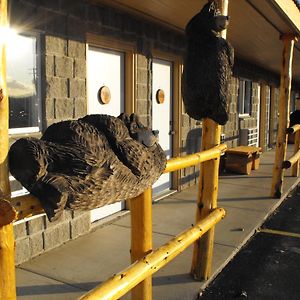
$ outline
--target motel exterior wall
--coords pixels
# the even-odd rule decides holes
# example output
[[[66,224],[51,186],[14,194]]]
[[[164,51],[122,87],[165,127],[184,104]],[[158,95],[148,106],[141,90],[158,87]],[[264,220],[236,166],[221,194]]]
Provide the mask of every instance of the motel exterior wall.
[[[9,4],[10,24],[14,27],[26,28],[23,31],[37,34],[40,41],[39,54],[41,63],[40,78],[41,87],[42,131],[53,123],[68,119],[77,119],[87,114],[86,34],[89,33],[110,38],[120,42],[131,42],[136,50],[135,103],[135,112],[141,116],[141,120],[147,125],[151,124],[152,63],[153,51],[159,51],[180,57],[184,54],[184,48],[185,42],[183,34],[157,24],[108,7],[92,4],[92,1],[62,0],[43,1],[39,0],[11,0]],[[237,146],[239,142],[239,130],[257,126],[259,114],[260,87],[262,83],[272,86],[274,104],[278,102],[279,75],[274,75],[238,59],[230,86],[230,94],[228,99],[229,121],[223,128],[224,140],[229,147]],[[66,211],[62,220],[51,223],[47,221],[45,216],[37,217],[14,225],[16,241],[16,265],[90,231],[91,227],[89,212],[74,212]],[[197,152],[200,148],[201,132],[201,122],[189,118],[180,102],[180,108],[179,128],[181,128],[180,140],[178,142],[181,155]],[[238,106],[239,78],[252,79],[252,103],[250,116],[239,117]],[[189,168],[181,171],[179,183],[179,189],[183,189],[195,184],[199,169]],[[273,109],[273,130],[277,129],[277,110]],[[21,135],[13,135],[9,138],[11,143]],[[272,134],[271,143],[275,142],[275,134]],[[18,189],[18,183],[15,182],[13,188]],[[267,145],[260,145],[266,150]],[[40,136],[40,133],[34,135]]]

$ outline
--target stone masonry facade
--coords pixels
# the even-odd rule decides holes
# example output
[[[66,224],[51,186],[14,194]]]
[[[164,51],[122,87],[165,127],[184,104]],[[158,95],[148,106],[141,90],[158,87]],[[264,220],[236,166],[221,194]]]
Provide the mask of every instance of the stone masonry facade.
[[[68,119],[76,119],[86,115],[87,110],[86,91],[86,48],[85,43],[71,40],[67,40],[59,37],[49,36],[45,36],[45,52],[44,56],[45,62],[45,72],[43,80],[45,83],[45,114],[46,128],[53,123]]]
[[[33,0],[10,0],[9,4],[10,16],[12,26],[21,27],[26,27],[26,31],[35,33],[39,36],[40,42],[41,77],[42,111],[43,130],[55,122],[68,119],[76,119],[83,116],[87,113],[86,39],[86,32],[134,44],[137,50],[136,61],[136,71],[135,93],[136,97],[135,112],[139,114],[143,123],[149,126],[152,122],[152,63],[153,51],[157,50],[179,56],[184,54],[185,43],[184,34],[118,10],[101,5],[94,5],[93,1],[65,0],[53,0],[49,1]],[[15,225],[16,249],[16,265],[90,231],[90,212],[74,212],[66,211],[61,221],[49,223],[45,216],[35,218]],[[230,94],[228,100],[229,122],[223,127],[224,141],[230,147],[238,145],[239,135],[239,129],[256,126],[258,115],[258,90],[260,79],[268,79],[278,87],[278,78],[240,60],[236,66],[230,86]],[[182,155],[194,153],[200,150],[201,138],[201,122],[193,120],[185,113],[183,107],[180,122],[181,132],[180,151]],[[237,105],[239,75],[253,80],[253,88],[252,111],[250,117],[239,120]],[[182,189],[195,184],[199,173],[198,169],[193,167],[181,171],[180,185]]]

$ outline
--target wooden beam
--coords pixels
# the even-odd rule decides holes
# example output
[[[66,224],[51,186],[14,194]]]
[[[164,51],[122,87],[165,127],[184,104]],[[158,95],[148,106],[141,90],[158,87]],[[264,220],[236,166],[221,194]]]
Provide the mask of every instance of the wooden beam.
[[[291,88],[292,74],[292,68],[293,54],[294,44],[296,37],[290,34],[280,36],[283,42],[283,48],[282,57],[280,86],[279,107],[279,117],[278,132],[276,146],[275,160],[273,170],[273,175],[271,191],[271,197],[275,197],[280,198],[282,194],[282,189],[284,177],[284,171],[282,167],[284,161],[286,157],[287,139],[287,134],[286,134],[289,123],[290,101]]]
[[[39,200],[31,194],[26,194],[28,195],[24,195],[13,198],[10,201],[11,205],[13,206],[17,213],[17,215],[16,219],[19,220],[30,217],[36,215],[45,213],[44,212],[44,211]]]
[[[300,26],[299,9],[293,1],[281,0],[269,0],[270,3],[275,6],[276,10],[280,12],[282,17],[290,24],[299,35],[300,33]]]
[[[152,251],[152,190],[153,189],[149,188],[139,196],[134,198],[130,200],[131,222],[131,262],[133,263],[143,258],[147,254]],[[133,300],[137,300],[141,299],[146,300],[152,300],[152,278],[153,277],[149,276],[136,286],[136,287],[132,289],[131,294]]]
[[[216,159],[220,157],[221,154],[225,153],[227,147],[226,143],[221,145],[217,146],[208,150],[203,151],[189,155],[188,155],[181,157],[173,158],[168,160],[167,163],[164,173],[172,172],[185,168],[197,165],[201,163],[212,159]]]
[[[283,169],[287,169],[293,166],[299,162],[300,156],[300,151],[298,147],[298,151],[292,155],[289,159],[284,161],[282,167]]]
[[[293,126],[288,128],[287,131],[288,134],[293,134],[297,132],[298,131],[300,131],[300,124],[296,124]]]
[[[0,199],[3,205],[1,209],[5,211],[4,207],[8,208],[4,200],[10,200],[10,190],[7,155],[8,157],[9,141],[8,131],[9,117],[9,111],[6,78],[6,42],[2,35],[0,38],[0,103]],[[16,283],[15,276],[14,253],[14,247],[15,245],[14,240],[13,225],[11,221],[9,224],[0,226],[0,299],[9,299],[11,300],[16,299]],[[7,9],[7,0],[0,0],[0,28],[3,29],[8,28]]]

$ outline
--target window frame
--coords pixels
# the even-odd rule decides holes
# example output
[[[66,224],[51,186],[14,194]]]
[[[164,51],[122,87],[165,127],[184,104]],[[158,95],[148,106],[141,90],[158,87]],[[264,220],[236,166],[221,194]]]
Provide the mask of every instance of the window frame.
[[[237,99],[239,119],[240,118],[250,117],[252,113],[252,109],[253,85],[253,81],[249,79],[245,78],[239,78],[239,82]],[[249,101],[249,112],[245,112],[245,103],[246,97],[245,97],[247,89],[246,86],[247,81],[249,84],[250,82],[250,92],[251,90]],[[243,98],[240,102],[240,92],[241,84],[243,81]],[[243,105],[241,110],[240,104],[242,101]]]
[[[38,126],[29,127],[9,128],[9,134],[10,136],[22,134],[26,134],[37,133],[42,131],[42,81],[41,76],[42,72],[41,51],[41,34],[38,32],[33,32],[30,31],[26,32],[18,32],[18,35],[35,38],[36,42],[35,48],[36,48],[35,52],[36,60],[36,94],[38,106],[38,112],[37,110],[38,118]]]

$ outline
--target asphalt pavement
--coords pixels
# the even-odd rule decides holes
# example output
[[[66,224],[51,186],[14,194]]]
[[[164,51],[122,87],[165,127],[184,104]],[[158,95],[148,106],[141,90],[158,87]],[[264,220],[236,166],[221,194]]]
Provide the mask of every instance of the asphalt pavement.
[[[203,292],[198,300],[226,299],[281,300],[300,300],[300,185],[294,193],[288,197],[274,213],[270,216],[253,237],[215,279]]]

